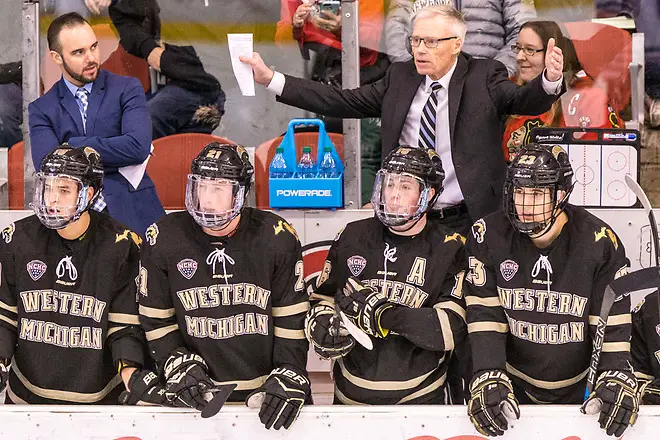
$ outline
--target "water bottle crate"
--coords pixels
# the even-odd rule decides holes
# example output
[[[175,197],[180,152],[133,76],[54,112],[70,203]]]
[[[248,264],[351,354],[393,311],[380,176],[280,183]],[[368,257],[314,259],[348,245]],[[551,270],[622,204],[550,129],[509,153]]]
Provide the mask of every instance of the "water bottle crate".
[[[343,172],[339,177],[333,178],[295,178],[273,178],[269,179],[270,205],[273,208],[338,208],[343,207]]]
[[[280,145],[283,149],[283,155],[286,165],[286,172],[293,177],[269,177],[269,192],[270,206],[275,209],[286,208],[327,208],[334,209],[343,207],[343,183],[344,167],[335,148],[327,134],[323,121],[316,119],[295,119],[290,121],[285,135]],[[294,133],[295,128],[301,125],[315,125],[319,127],[316,167],[317,175],[313,178],[300,178],[295,167],[298,162],[296,153]],[[322,161],[325,147],[330,147],[330,152],[335,163],[336,171],[340,176],[331,178],[318,176],[318,168]],[[271,170],[280,173],[281,169]]]

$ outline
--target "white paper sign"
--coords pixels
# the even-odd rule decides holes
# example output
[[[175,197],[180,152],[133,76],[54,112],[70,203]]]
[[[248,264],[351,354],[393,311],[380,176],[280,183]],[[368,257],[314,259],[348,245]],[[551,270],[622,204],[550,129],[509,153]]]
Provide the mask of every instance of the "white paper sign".
[[[253,73],[251,66],[243,63],[239,60],[239,56],[242,56],[251,58],[253,53],[253,34],[227,34],[232,68],[240,89],[243,96],[255,96],[255,89]]]

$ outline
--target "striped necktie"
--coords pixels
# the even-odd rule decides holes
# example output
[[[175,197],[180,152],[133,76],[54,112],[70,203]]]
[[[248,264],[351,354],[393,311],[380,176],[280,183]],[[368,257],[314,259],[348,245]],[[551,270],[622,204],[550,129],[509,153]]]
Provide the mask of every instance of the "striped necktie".
[[[87,116],[88,100],[88,96],[89,92],[84,88],[78,88],[76,92],[76,96],[80,102],[79,106],[81,110],[81,114],[82,118],[83,128],[86,134],[86,122]]]
[[[436,120],[438,101],[437,93],[443,86],[437,82],[432,82],[431,87],[432,91],[422,111],[420,122],[420,127],[418,145],[423,148],[435,150],[436,140]]]

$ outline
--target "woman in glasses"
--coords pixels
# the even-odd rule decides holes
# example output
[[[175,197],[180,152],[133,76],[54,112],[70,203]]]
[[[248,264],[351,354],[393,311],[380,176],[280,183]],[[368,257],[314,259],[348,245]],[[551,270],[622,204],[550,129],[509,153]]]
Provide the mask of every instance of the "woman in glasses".
[[[522,145],[532,142],[531,130],[536,127],[544,127],[620,128],[622,124],[614,109],[609,105],[607,92],[596,85],[594,79],[585,72],[578,58],[572,41],[563,35],[559,25],[553,21],[527,21],[521,28],[517,42],[510,47],[516,57],[517,69],[514,81],[521,85],[528,83],[542,73],[545,68],[545,52],[549,38],[554,38],[558,47],[562,49],[564,56],[564,75],[568,91],[554,103],[549,111],[538,116],[513,115],[508,118],[502,146],[506,160],[510,162]]]

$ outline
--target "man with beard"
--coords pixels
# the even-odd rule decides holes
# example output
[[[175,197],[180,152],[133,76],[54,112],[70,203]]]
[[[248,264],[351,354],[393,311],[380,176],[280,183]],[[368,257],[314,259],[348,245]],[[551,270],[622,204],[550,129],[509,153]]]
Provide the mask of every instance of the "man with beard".
[[[163,210],[152,181],[145,172],[140,178],[132,178],[129,183],[126,167],[142,165],[150,154],[151,142],[151,124],[143,89],[136,78],[119,76],[100,69],[99,43],[95,34],[88,22],[77,13],[69,13],[56,18],[48,28],[47,39],[51,57],[60,66],[63,76],[47,93],[28,105],[32,161],[38,166],[46,155],[65,142],[72,146],[91,146],[101,154],[105,175],[105,189],[92,208],[99,211],[107,210],[110,215],[142,235],[148,226],[164,214]]]

